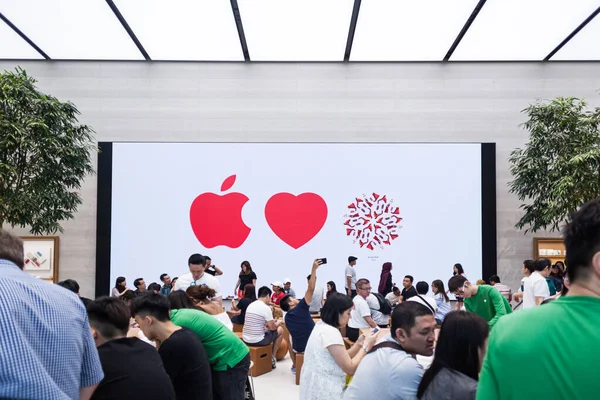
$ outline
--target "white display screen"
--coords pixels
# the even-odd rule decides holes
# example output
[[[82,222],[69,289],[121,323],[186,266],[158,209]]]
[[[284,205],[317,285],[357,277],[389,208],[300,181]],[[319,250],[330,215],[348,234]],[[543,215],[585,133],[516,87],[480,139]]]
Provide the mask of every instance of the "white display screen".
[[[482,209],[481,144],[431,144],[269,143],[113,143],[112,158],[112,193],[110,279],[111,288],[118,276],[125,276],[130,288],[135,278],[143,277],[146,283],[158,282],[162,272],[174,277],[188,272],[187,259],[193,253],[207,254],[224,273],[220,278],[222,296],[233,295],[242,260],[248,260],[257,275],[259,287],[289,278],[298,296],[304,295],[313,258],[327,258],[328,263],[318,269],[318,285],[323,286],[332,279],[343,292],[348,255],[357,257],[357,278],[367,278],[376,292],[383,262],[393,262],[393,281],[401,286],[405,274],[414,276],[415,281],[449,280],[454,263],[461,262],[469,279],[479,279],[482,274]]]

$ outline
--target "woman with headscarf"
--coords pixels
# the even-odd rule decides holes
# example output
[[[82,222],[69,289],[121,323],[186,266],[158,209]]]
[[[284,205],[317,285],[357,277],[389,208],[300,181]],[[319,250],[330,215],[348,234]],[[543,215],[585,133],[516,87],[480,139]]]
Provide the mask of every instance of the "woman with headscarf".
[[[383,265],[378,288],[378,292],[384,297],[391,292],[393,287],[391,271],[392,269],[392,262],[385,262]]]

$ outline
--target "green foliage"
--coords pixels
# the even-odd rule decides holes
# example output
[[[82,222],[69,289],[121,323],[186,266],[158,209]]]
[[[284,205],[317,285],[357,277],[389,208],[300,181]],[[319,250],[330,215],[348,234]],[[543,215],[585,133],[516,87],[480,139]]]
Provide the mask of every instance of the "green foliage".
[[[94,144],[93,130],[89,126],[79,124],[76,117],[79,113],[75,105],[69,102],[61,102],[55,98],[38,91],[35,80],[19,67],[15,72],[0,73],[0,227],[5,223],[15,226],[29,226],[31,234],[48,234],[63,230],[59,222],[72,218],[82,201],[78,191],[85,176],[93,171],[90,152],[97,150]]]
[[[528,107],[522,111],[528,115],[529,119],[523,126],[530,134],[529,141],[524,148],[514,150],[509,159],[511,165],[510,171],[514,179],[509,185],[511,193],[516,193],[520,201],[525,202],[521,207],[525,213],[516,226],[520,229],[527,227],[525,232],[543,229],[557,230],[567,217],[583,203],[600,196],[600,109],[589,111],[584,100],[573,98],[558,98],[549,102],[539,102]]]

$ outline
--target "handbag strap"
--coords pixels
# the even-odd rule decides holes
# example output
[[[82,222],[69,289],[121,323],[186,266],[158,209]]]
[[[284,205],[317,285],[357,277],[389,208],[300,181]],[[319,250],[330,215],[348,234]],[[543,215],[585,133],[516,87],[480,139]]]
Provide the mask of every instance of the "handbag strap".
[[[432,312],[435,316],[435,309],[427,302],[425,298],[424,298],[419,294],[417,292],[417,295],[423,302]]]
[[[392,349],[404,351],[403,347],[401,345],[394,341],[384,341],[372,347],[368,354],[372,353],[376,351],[381,348],[392,348]]]

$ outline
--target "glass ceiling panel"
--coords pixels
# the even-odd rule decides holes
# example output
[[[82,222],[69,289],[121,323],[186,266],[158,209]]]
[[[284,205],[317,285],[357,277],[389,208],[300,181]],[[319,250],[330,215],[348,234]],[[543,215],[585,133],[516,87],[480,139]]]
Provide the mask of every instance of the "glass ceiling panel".
[[[355,0],[238,0],[240,12],[251,60],[256,61],[343,61],[354,1]]]
[[[591,21],[575,36],[561,49],[550,59],[553,60],[600,60],[600,15],[598,15]]]
[[[2,2],[2,11],[5,16],[22,31],[47,54],[54,59],[144,59],[141,54],[106,2],[102,0],[6,0]]]
[[[452,56],[451,61],[467,60],[541,60],[546,56],[598,7],[598,0],[488,0]]]
[[[41,55],[6,24],[0,19],[0,59],[44,59]]]
[[[372,0],[362,2],[359,14],[350,60],[355,61],[438,61],[442,60],[477,4],[478,0]]]
[[[225,61],[244,61],[243,54],[230,1],[218,0],[114,0],[117,7],[145,49],[153,60],[202,60]]]

